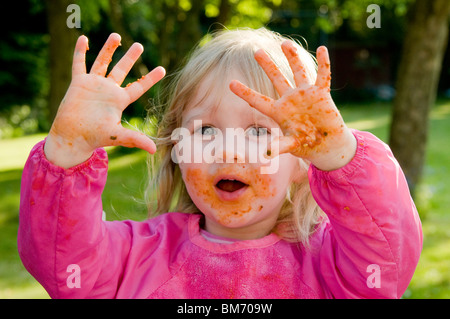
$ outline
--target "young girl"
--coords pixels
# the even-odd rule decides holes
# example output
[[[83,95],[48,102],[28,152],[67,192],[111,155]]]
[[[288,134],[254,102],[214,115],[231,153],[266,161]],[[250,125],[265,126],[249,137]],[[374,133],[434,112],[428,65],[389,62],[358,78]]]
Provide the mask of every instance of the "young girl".
[[[102,146],[117,145],[142,148],[153,155],[157,146],[144,134],[121,127],[121,112],[165,75],[161,66],[125,88],[119,87],[144,48],[135,43],[105,78],[107,67],[121,39],[117,34],[111,34],[88,74],[85,65],[87,38],[81,35],[75,47],[72,82],[63,100],[48,137],[33,148],[23,172],[18,247],[24,265],[54,298],[400,298],[405,291],[416,267],[422,246],[422,237],[420,221],[401,169],[387,146],[371,134],[348,129],[330,97],[330,64],[326,47],[317,48],[317,72],[315,59],[297,43],[265,29],[218,32],[208,43],[196,48],[184,68],[175,75],[166,97],[166,112],[158,127],[158,172],[150,184],[151,192],[157,193],[156,216],[145,221],[103,221],[101,195],[107,175],[107,156]],[[176,212],[168,213],[174,202]]]

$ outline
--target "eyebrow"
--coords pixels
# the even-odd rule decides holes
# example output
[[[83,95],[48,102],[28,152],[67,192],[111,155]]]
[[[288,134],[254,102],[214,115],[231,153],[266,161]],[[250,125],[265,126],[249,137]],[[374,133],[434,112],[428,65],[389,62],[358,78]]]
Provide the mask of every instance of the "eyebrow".
[[[209,94],[205,94],[197,103],[189,107],[189,110],[185,113],[192,113],[184,118],[182,122],[186,127],[193,121],[197,119],[202,115],[207,118],[215,115],[220,105],[222,98],[216,98],[212,101],[206,102],[208,95]],[[198,109],[202,109],[201,111]]]
[[[193,122],[198,119],[201,115],[207,112],[207,117],[214,115],[218,108],[218,105],[208,105],[204,110],[200,111],[199,110],[200,107],[194,106],[191,110],[187,111],[188,116],[184,116],[182,121],[182,125],[187,127]],[[279,126],[275,120],[270,117],[266,115],[262,114],[252,107],[251,110],[253,123],[259,123],[264,122],[262,123],[271,128]]]
[[[191,124],[194,120],[198,119],[201,115],[206,113],[209,109],[214,108],[210,106],[208,106],[205,110],[199,111],[199,107],[195,107],[192,109],[188,111],[189,116],[184,116],[182,121],[182,125],[187,126]],[[209,113],[208,116],[210,115]]]

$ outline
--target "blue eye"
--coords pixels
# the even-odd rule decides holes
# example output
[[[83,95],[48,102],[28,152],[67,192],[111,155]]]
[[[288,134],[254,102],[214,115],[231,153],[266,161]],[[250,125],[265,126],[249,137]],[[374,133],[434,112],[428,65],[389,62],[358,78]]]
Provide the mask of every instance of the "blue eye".
[[[202,126],[201,128],[197,130],[202,135],[215,135],[216,133],[216,129],[214,127],[208,126]]]
[[[248,129],[248,135],[253,136],[260,136],[267,135],[269,133],[267,129],[268,128],[260,127],[252,127]]]

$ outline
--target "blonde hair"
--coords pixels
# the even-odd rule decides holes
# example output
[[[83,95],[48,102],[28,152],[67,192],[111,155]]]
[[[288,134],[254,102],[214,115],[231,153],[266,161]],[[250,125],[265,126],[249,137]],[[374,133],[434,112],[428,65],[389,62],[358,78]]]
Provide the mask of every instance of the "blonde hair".
[[[261,27],[261,29],[248,29],[226,30],[216,32],[208,42],[196,46],[183,68],[173,74],[170,83],[161,91],[164,101],[160,101],[159,106],[164,109],[164,115],[158,121],[158,129],[156,141],[158,151],[155,156],[150,156],[148,165],[150,177],[146,193],[150,217],[158,215],[174,210],[189,213],[200,212],[191,199],[184,184],[178,165],[172,161],[171,153],[173,145],[171,134],[177,128],[181,127],[182,119],[182,114],[191,100],[203,79],[212,72],[222,75],[233,69],[245,70],[244,75],[247,85],[257,91],[273,98],[279,98],[271,82],[254,58],[254,53],[261,48],[265,50],[289,80],[294,83],[291,69],[281,49],[281,44],[287,38]],[[323,213],[313,198],[309,186],[308,178],[301,181],[292,183],[280,212],[277,223],[273,231],[286,240],[294,242],[300,242],[307,246],[308,239],[318,224]],[[309,83],[314,83],[317,72],[317,65],[314,57],[296,42],[297,50],[305,67]],[[300,168],[306,173],[309,166],[304,160],[299,159]]]

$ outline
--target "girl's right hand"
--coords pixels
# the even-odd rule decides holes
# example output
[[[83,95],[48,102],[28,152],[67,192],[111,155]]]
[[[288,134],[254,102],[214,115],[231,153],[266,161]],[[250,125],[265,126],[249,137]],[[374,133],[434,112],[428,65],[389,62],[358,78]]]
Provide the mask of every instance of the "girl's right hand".
[[[129,147],[137,147],[147,151],[152,154],[157,150],[154,142],[143,133],[124,128],[121,124],[122,113],[129,104],[135,101],[155,84],[165,76],[165,70],[161,67],[156,68],[138,80],[122,89],[121,85],[130,70],[143,51],[142,44],[134,43],[127,52],[105,78],[108,66],[111,61],[113,53],[120,44],[120,35],[113,33],[109,37],[96,59],[89,73],[86,72],[85,56],[88,49],[88,39],[84,36],[79,37],[75,47],[72,70],[72,81],[60,106],[46,141],[44,149],[47,159],[56,165],[67,168],[77,165],[87,160],[98,147],[118,145]]]

